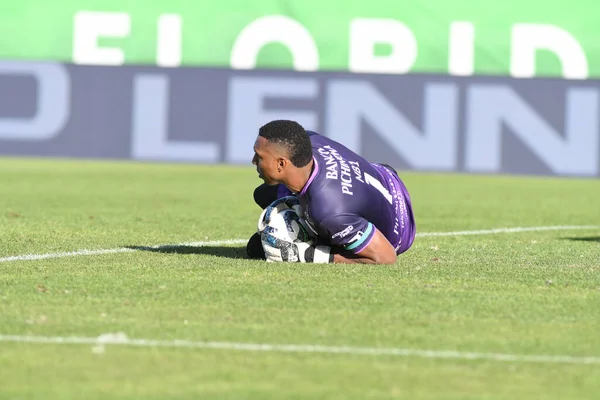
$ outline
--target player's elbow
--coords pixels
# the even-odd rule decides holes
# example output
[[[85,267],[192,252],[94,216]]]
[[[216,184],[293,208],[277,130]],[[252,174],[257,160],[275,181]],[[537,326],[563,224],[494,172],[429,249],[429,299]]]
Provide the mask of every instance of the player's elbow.
[[[376,254],[373,261],[377,264],[382,264],[386,265],[395,264],[397,260],[397,256],[395,252],[385,251],[386,252],[381,252]]]
[[[365,258],[369,259],[372,263],[377,264],[395,264],[397,260],[396,252],[394,248],[384,236],[378,231],[377,231],[376,235],[368,246],[361,253]]]
[[[376,263],[386,265],[391,265],[396,263],[397,259],[396,255],[392,256],[394,257],[385,256],[387,257],[383,257]]]

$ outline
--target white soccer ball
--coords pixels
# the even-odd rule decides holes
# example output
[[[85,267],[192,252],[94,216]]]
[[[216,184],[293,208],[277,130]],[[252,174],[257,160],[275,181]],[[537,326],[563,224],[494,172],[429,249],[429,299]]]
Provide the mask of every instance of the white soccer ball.
[[[258,223],[258,229],[259,233],[267,233],[278,239],[288,242],[295,242],[312,243],[312,238],[306,224],[301,216],[301,211],[298,200],[294,197],[290,196],[289,198],[280,199],[265,209],[262,213]]]
[[[289,242],[301,242],[306,243],[311,241],[311,238],[307,229],[300,217],[293,209],[286,209],[271,216],[270,220],[267,224],[265,231],[271,234],[277,238]]]

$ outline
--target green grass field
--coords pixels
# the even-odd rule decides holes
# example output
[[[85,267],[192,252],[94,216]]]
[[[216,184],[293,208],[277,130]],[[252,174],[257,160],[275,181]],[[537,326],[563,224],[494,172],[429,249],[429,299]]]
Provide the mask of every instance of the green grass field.
[[[429,236],[425,233],[533,227],[600,225],[600,180],[401,173],[412,195],[419,235],[412,249],[391,266],[272,264],[244,259],[244,244],[209,244],[216,241],[247,238],[254,232],[260,209],[252,202],[252,189],[260,183],[253,168],[131,163],[9,159],[0,160],[0,399],[450,399],[598,399],[600,391],[600,228]],[[121,249],[135,246],[146,250],[26,260],[19,256],[87,250]],[[149,341],[99,346],[90,342],[100,335],[112,333]],[[31,336],[42,337],[54,343],[14,342]],[[268,344],[262,350],[238,348],[248,344]],[[191,347],[167,346],[174,340],[186,340]],[[62,338],[78,339],[87,343],[55,343]],[[206,348],[206,342],[220,342],[223,348]],[[206,246],[176,245],[190,242],[209,242]],[[348,346],[345,353],[331,353],[337,346]],[[483,353],[482,359],[468,359],[472,352]],[[300,345],[289,352],[277,345]],[[570,356],[561,360],[534,356]],[[162,347],[149,340],[168,341]],[[511,361],[490,353],[510,355]],[[363,355],[356,348],[369,348]]]

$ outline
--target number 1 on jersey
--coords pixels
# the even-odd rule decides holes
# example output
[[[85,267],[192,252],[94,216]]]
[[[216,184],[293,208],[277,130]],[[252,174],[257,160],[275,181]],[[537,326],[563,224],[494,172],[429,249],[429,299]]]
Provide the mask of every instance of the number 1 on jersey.
[[[366,183],[372,186],[376,189],[387,199],[390,204],[393,204],[393,198],[392,196],[387,189],[383,186],[381,182],[369,174],[365,172],[364,174],[365,180]]]

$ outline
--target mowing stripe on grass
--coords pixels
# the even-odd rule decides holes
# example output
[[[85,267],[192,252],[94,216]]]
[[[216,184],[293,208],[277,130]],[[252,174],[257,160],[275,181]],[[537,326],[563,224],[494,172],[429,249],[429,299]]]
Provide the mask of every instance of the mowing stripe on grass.
[[[46,344],[72,344],[101,346],[114,345],[155,348],[159,347],[172,348],[187,348],[263,352],[300,353],[318,353],[387,356],[416,357],[440,359],[479,360],[502,362],[544,363],[581,364],[600,364],[600,357],[590,356],[582,357],[563,355],[535,355],[446,351],[393,348],[359,347],[283,344],[264,344],[225,342],[213,342],[180,340],[164,341],[166,340],[132,339],[121,333],[116,334],[107,334],[96,337],[60,337],[0,335],[0,342],[12,342]]]
[[[132,252],[144,249],[166,249],[181,246],[213,246],[239,244],[247,243],[247,239],[232,239],[226,240],[182,243],[175,245],[169,245],[149,246],[137,248],[124,248],[89,250],[81,250],[69,252],[40,254],[31,254],[5,257],[0,259],[0,262],[35,260],[92,255],[97,255]],[[544,227],[525,227],[499,228],[484,230],[476,230],[445,232],[426,232],[417,234],[418,237],[454,236],[475,235],[482,235],[508,233],[515,233],[541,231],[574,230],[579,230],[600,229],[598,226],[546,226]]]

